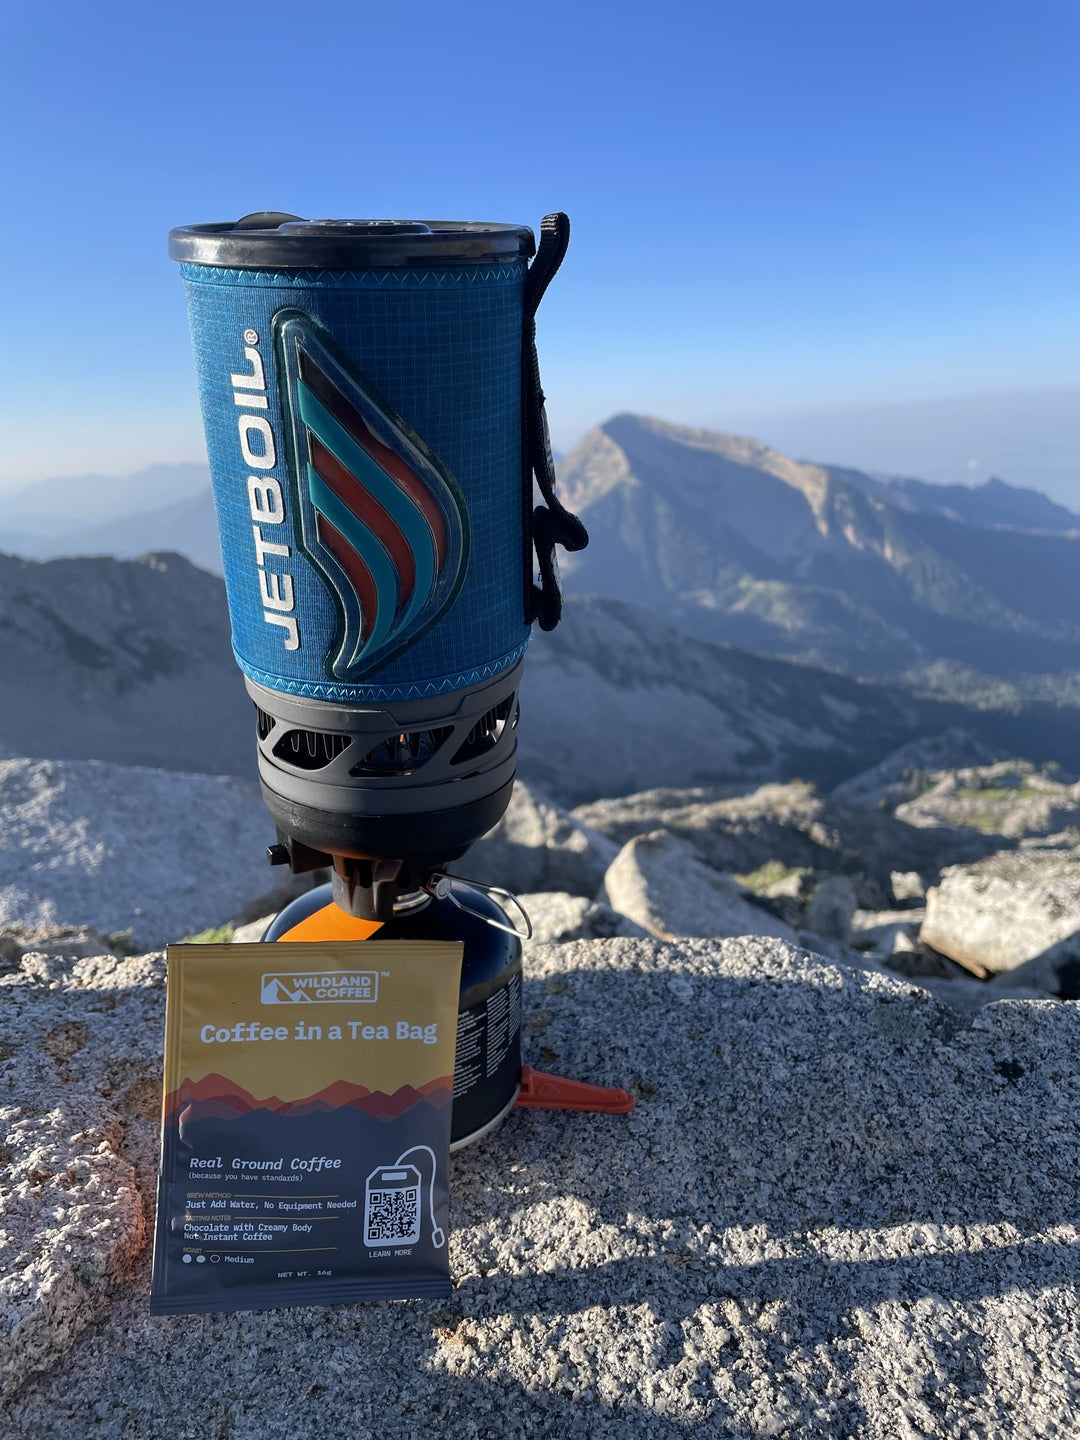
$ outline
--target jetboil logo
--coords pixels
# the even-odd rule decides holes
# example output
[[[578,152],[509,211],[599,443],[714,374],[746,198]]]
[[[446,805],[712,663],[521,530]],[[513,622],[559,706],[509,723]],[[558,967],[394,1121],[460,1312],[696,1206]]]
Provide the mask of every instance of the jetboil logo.
[[[259,473],[247,476],[247,489],[260,595],[265,623],[284,630],[284,649],[295,652],[301,645],[296,615],[293,577],[280,566],[293,554],[290,545],[280,538],[278,528],[286,521],[282,484],[270,473],[279,461],[274,432],[267,414],[269,402],[258,333],[250,328],[244,332],[244,360],[251,370],[230,374],[234,404],[240,409],[237,418],[241,456],[246,467]],[[267,557],[274,557],[272,566],[267,563]]]
[[[289,431],[290,460],[300,504],[303,552],[329,583],[340,605],[340,631],[326,664],[330,674],[339,679],[356,680],[412,645],[446,613],[464,580],[469,550],[469,523],[464,501],[454,477],[406,422],[359,376],[321,328],[299,311],[283,311],[274,322]]]

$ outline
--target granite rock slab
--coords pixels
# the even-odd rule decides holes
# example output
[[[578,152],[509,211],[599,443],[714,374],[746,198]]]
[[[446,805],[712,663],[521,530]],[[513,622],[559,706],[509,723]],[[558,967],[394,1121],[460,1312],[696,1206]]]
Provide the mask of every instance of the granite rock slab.
[[[805,908],[803,919],[804,928],[827,939],[845,944],[850,940],[853,917],[858,905],[857,889],[849,877],[842,875],[828,875],[816,886]]]
[[[928,778],[932,783],[915,797],[896,807],[896,817],[915,827],[966,826],[1007,837],[1050,836],[1080,825],[1080,783],[1066,783],[1054,769],[1044,770],[1027,761],[1016,759],[983,766],[966,766]]]
[[[923,943],[962,964],[974,965],[991,974],[1010,971],[1027,964],[1030,973],[1039,972],[1037,984],[1056,989],[1053,976],[1065,971],[1080,973],[1080,847],[1062,849],[1051,846],[1002,850],[972,865],[948,867],[926,896],[926,913],[919,934]]]
[[[563,943],[573,940],[608,938],[623,936],[644,936],[649,932],[628,917],[617,912],[606,904],[563,892],[525,893],[518,898],[531,923],[533,943]]]
[[[865,908],[884,907],[894,870],[935,876],[945,864],[968,863],[1002,847],[1002,838],[958,825],[916,827],[885,811],[820,795],[807,781],[795,780],[784,783],[770,782],[745,793],[731,793],[731,786],[682,790],[660,788],[580,805],[572,812],[573,818],[623,845],[635,835],[664,827],[693,845],[701,860],[721,871],[746,876],[770,864],[816,872],[822,877],[834,873],[848,873],[858,888],[859,904]]]
[[[84,1328],[42,1328],[53,1350],[35,1349],[3,1421],[8,1440],[253,1439],[287,1433],[299,1440],[404,1440],[430,1432],[454,1440],[548,1437],[849,1437],[860,1440],[1069,1437],[1080,1413],[1079,1234],[1080,1009],[1068,1002],[1000,1000],[967,1021],[914,985],[833,965],[775,940],[621,939],[532,947],[527,963],[525,1059],[592,1081],[630,1086],[639,1104],[627,1118],[522,1111],[452,1162],[450,1259],[455,1290],[447,1300],[150,1319],[147,1313],[148,1247],[132,1266],[87,1271]],[[108,1069],[128,1053],[141,1072],[162,1019],[161,960],[25,960],[2,984],[23,994],[21,1044],[67,1020],[88,1026],[80,1075],[89,1126],[121,1111]],[[147,1204],[156,1126],[133,1114],[109,1148],[131,1170]],[[44,1115],[65,1084],[43,1069],[33,1112]],[[131,1182],[117,1171],[98,1193],[103,1213]],[[106,1017],[116,1027],[111,1048],[98,1042]],[[42,1218],[43,1254],[52,1257],[52,1232]]]
[[[223,776],[185,775],[98,761],[0,760],[0,925],[90,925],[105,934],[129,933],[129,949],[151,949],[228,919],[274,889],[280,878],[266,863],[266,848],[276,836],[256,785]]]
[[[163,958],[133,959],[100,953],[104,942],[92,932],[38,933],[0,932],[0,1212],[0,1397],[17,1389],[28,1373],[55,1360],[93,1318],[111,1282],[126,1274],[143,1250],[152,1166],[146,1146],[151,1145],[159,1112]],[[132,1155],[143,1168],[141,1191]],[[132,1124],[142,1129],[137,1138],[126,1133]]]
[[[598,899],[652,933],[666,939],[677,935],[712,936],[764,935],[795,941],[795,931],[780,918],[748,900],[734,880],[704,864],[686,841],[660,829],[631,839],[620,851],[608,869]]]

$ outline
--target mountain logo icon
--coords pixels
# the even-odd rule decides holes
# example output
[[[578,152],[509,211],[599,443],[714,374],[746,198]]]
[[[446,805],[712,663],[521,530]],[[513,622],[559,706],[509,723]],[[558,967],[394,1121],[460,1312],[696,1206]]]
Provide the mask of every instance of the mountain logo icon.
[[[264,976],[261,999],[263,1004],[279,1004],[310,1003],[310,997],[304,990],[289,990],[279,976]]]

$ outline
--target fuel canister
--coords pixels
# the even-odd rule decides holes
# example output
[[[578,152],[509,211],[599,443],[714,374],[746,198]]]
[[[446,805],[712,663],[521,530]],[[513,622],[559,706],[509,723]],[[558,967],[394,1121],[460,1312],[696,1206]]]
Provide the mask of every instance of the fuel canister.
[[[455,878],[442,898],[421,892],[403,896],[395,903],[392,918],[372,930],[371,940],[425,939],[462,942],[464,948],[459,1001],[451,1137],[452,1152],[474,1142],[493,1130],[515,1105],[521,1077],[522,946],[505,910],[486,892]],[[315,938],[320,930],[338,935],[334,922],[357,924],[334,905],[329,883],[300,896],[276,916],[262,938],[266,941]]]

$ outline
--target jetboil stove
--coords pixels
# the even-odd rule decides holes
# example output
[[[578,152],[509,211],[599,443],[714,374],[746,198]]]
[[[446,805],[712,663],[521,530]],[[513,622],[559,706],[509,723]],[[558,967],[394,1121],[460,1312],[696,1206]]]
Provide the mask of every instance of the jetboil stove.
[[[268,858],[301,874],[330,866],[333,880],[291,904],[270,926],[267,941],[419,937],[464,942],[452,1132],[454,1147],[480,1137],[517,1104],[626,1112],[631,1096],[521,1069],[521,943],[528,921],[507,892],[454,879],[445,870],[506,811],[515,778],[519,685],[532,622],[553,629],[562,610],[554,548],[583,549],[588,533],[557,497],[535,345],[535,312],[566,251],[570,223],[562,213],[544,218],[538,250],[529,227],[472,222],[308,219],[262,211],[233,223],[184,226],[170,233],[170,251],[185,279],[237,662],[254,703],[261,791],[279,834]]]

